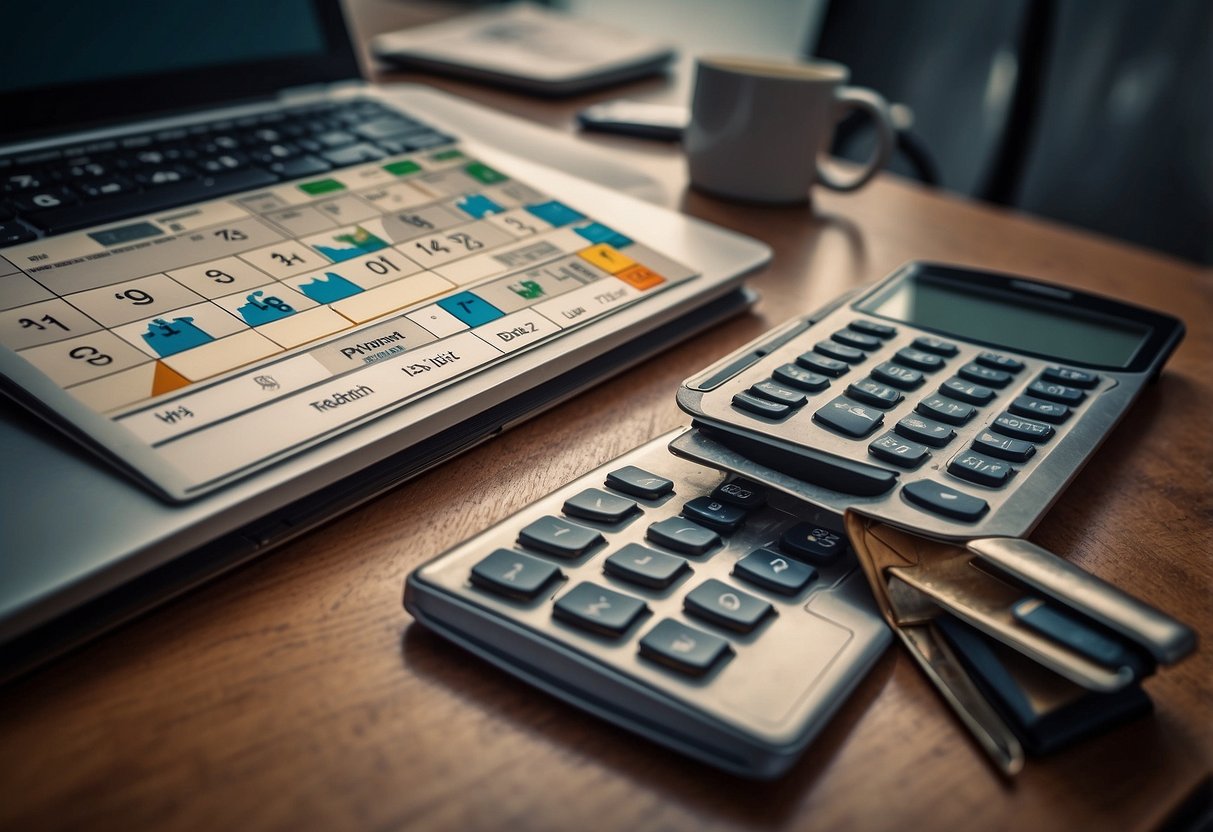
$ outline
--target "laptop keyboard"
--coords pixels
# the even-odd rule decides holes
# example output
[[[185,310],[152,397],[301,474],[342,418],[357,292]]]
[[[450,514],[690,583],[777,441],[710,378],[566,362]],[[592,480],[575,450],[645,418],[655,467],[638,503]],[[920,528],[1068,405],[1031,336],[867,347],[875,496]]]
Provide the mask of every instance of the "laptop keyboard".
[[[40,236],[69,231],[268,185],[454,142],[453,138],[372,100],[301,106],[234,120],[219,120],[186,127],[0,157],[0,247],[30,241]]]

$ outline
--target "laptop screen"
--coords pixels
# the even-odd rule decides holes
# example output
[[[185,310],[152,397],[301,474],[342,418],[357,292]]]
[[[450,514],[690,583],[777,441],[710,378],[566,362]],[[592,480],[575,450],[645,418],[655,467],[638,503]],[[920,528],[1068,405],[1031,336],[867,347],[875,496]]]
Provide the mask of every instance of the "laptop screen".
[[[0,54],[0,103],[5,114],[0,120],[0,138],[27,136],[130,118],[271,95],[282,88],[357,77],[359,72],[338,3],[334,0],[134,0],[39,0],[5,5],[5,29],[11,34]]]

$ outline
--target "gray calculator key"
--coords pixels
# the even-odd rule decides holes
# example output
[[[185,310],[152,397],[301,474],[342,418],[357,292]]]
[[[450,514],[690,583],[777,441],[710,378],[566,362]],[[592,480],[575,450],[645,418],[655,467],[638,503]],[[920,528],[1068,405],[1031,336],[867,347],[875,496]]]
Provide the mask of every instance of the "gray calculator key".
[[[841,376],[849,370],[850,365],[844,361],[810,353],[805,353],[795,359],[796,364],[806,369],[834,378]]]
[[[544,516],[534,521],[519,532],[518,541],[524,546],[565,558],[574,558],[605,542],[603,535],[596,530],[584,527],[553,516]]]
[[[1063,404],[1036,399],[1026,396],[1019,396],[1008,407],[1011,413],[1036,419],[1055,424],[1063,423],[1071,414],[1070,408]]]
[[[1012,378],[1011,372],[989,368],[975,362],[972,362],[961,367],[957,372],[958,376],[964,379],[1000,389],[1006,386]]]
[[[1096,386],[1099,380],[1099,375],[1076,369],[1056,366],[1046,367],[1042,372],[1041,379],[1083,389],[1090,389]]]
[[[963,521],[974,521],[981,517],[988,509],[988,504],[985,500],[966,494],[948,486],[928,480],[924,480],[906,484],[901,491],[907,500],[919,507],[940,515]]]
[[[664,619],[640,640],[639,649],[641,655],[687,674],[698,676],[704,675],[731,651],[729,643],[721,637],[695,629],[672,619]]]
[[[865,319],[858,319],[849,323],[848,327],[853,330],[866,334],[873,335],[886,340],[896,334],[896,328]]]
[[[717,625],[741,632],[750,632],[764,619],[774,611],[770,603],[742,592],[719,580],[709,579],[694,590],[684,599],[684,607],[687,612]]]
[[[924,376],[920,371],[901,366],[892,362],[883,362],[872,368],[871,375],[877,380],[898,388],[902,390],[914,390],[924,382]]]
[[[950,426],[912,414],[903,418],[895,425],[894,429],[899,435],[933,447],[942,447],[952,440],[956,434]]]
[[[627,466],[608,473],[605,483],[606,487],[643,499],[657,499],[673,491],[673,484],[672,480],[651,473],[635,466]]]
[[[779,546],[782,551],[796,558],[824,565],[834,562],[846,551],[846,542],[842,535],[813,523],[804,522],[798,523],[784,531],[780,539]]]
[[[1003,486],[1015,470],[1006,462],[990,458],[971,451],[963,451],[951,460],[947,469],[950,474],[977,484],[993,487]]]
[[[962,379],[958,377],[954,377],[944,382],[940,390],[943,395],[957,400],[976,405],[985,405],[993,399],[995,394],[993,390],[989,387]]]
[[[786,364],[775,369],[772,374],[774,380],[785,385],[809,392],[817,392],[828,387],[830,383],[829,378],[819,373],[806,369],[795,364]]]
[[[915,468],[931,455],[926,446],[906,439],[891,431],[884,434],[869,444],[869,453],[877,458],[905,468]]]
[[[972,448],[977,451],[1013,462],[1025,462],[1035,453],[1035,445],[1024,440],[1007,437],[988,431],[983,431],[972,441]]]
[[[761,486],[748,480],[737,478],[721,484],[711,494],[712,498],[735,505],[748,510],[760,508],[766,501],[765,493]]]
[[[1037,443],[1048,440],[1054,434],[1054,430],[1050,425],[1004,412],[996,418],[990,426],[991,430],[1010,437]]]
[[[613,554],[604,561],[604,571],[621,579],[652,588],[666,588],[689,569],[687,562],[681,558],[654,550],[636,543],[629,543]]]
[[[1017,359],[1004,355],[987,351],[979,354],[975,359],[976,363],[980,364],[993,369],[1002,370],[1015,374],[1023,370],[1025,365]]]
[[[854,438],[865,438],[883,423],[883,414],[866,406],[857,403],[843,396],[839,396],[817,410],[813,416],[814,421]]]
[[[867,355],[861,350],[831,341],[822,341],[814,345],[813,351],[826,357],[851,364],[857,364],[866,359]]]
[[[734,532],[744,521],[747,512],[742,507],[705,496],[700,496],[689,501],[684,505],[681,513],[686,518],[718,532],[726,534]]]
[[[553,615],[562,620],[589,630],[610,636],[621,636],[649,609],[642,600],[587,582],[582,582],[557,600],[553,608]]]
[[[673,517],[653,523],[646,531],[646,537],[655,543],[686,554],[700,555],[719,545],[722,541],[717,533],[698,524],[681,517]]]
[[[794,595],[816,579],[818,573],[814,567],[766,548],[760,548],[751,552],[735,564],[732,574],[757,586],[785,595]]]
[[[879,348],[882,344],[881,338],[848,330],[841,330],[831,335],[831,339],[841,344],[858,349],[871,351]]]
[[[524,600],[532,600],[555,578],[562,576],[561,571],[554,565],[538,558],[508,549],[499,548],[472,568],[470,578],[474,585],[506,596]]]
[[[868,378],[850,384],[847,389],[848,395],[858,401],[884,409],[890,408],[902,400],[902,394],[892,387],[880,383],[874,379]]]
[[[1082,402],[1086,396],[1086,392],[1081,389],[1047,381],[1042,378],[1031,383],[1026,391],[1033,396],[1066,405],[1076,405]]]
[[[782,386],[769,379],[752,385],[749,391],[753,395],[766,400],[787,405],[794,408],[802,407],[808,399],[803,392]]]
[[[955,425],[962,425],[973,417],[976,409],[970,405],[961,403],[939,395],[933,395],[919,402],[915,411],[925,416]]]
[[[619,522],[638,509],[637,504],[632,500],[595,488],[588,488],[566,500],[562,508],[565,514],[583,519],[606,523],[614,523]]]
[[[958,352],[958,348],[956,344],[931,336],[920,336],[911,343],[917,349],[946,357],[955,356]]]
[[[920,350],[907,347],[898,351],[894,357],[897,363],[916,369],[928,371],[934,371],[944,366],[944,361],[940,356]]]
[[[794,408],[790,404],[771,401],[751,394],[747,392],[738,392],[733,396],[732,401],[733,406],[751,413],[773,419],[780,419],[791,413]]]

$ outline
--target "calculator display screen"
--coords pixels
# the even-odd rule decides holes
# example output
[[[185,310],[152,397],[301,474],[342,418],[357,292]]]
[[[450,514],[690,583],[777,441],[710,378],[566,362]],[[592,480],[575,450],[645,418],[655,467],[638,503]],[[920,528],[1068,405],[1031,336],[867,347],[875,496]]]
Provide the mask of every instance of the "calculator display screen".
[[[1120,319],[1040,298],[1032,298],[986,286],[971,287],[921,274],[908,276],[860,303],[858,308],[872,314],[978,342],[1067,361],[1126,368],[1149,337],[1150,329],[1141,323]]]

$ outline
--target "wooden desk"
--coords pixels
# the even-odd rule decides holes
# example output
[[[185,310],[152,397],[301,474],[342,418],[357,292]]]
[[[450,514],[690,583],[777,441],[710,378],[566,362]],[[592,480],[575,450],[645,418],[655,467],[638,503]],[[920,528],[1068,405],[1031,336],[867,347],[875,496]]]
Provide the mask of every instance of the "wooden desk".
[[[1213,760],[1213,510],[1211,420],[1213,387],[1213,274],[1174,260],[943,195],[886,176],[855,196],[818,193],[816,208],[744,208],[687,191],[677,150],[638,142],[596,140],[628,154],[665,186],[670,206],[761,238],[776,248],[774,262],[751,282],[764,296],[756,309],[434,471],[320,530],[109,635],[0,692],[0,828],[392,828],[472,830],[947,829],[1143,829],[1156,827],[1207,784]],[[671,395],[681,379],[783,320],[914,258],[950,261],[1033,275],[1145,304],[1185,318],[1191,331],[1166,370],[1035,532],[1033,539],[1181,617],[1204,639],[1198,655],[1148,682],[1157,713],[1047,759],[1033,759],[1013,787],[998,778],[900,648],[891,648],[793,771],[776,783],[752,784],[695,764],[563,705],[411,625],[399,602],[405,574],[456,540],[471,535],[590,468],[684,421]],[[552,104],[448,82],[445,88],[564,129],[585,100]]]

